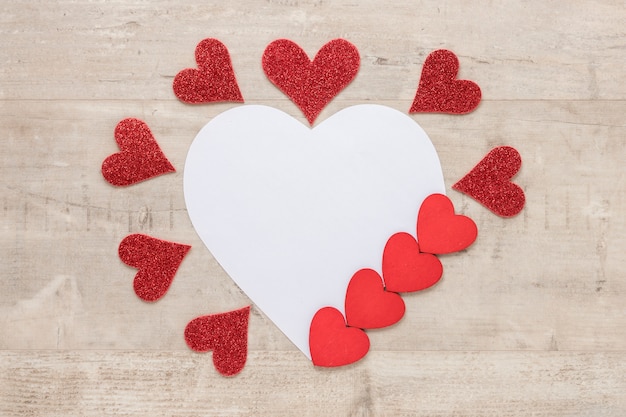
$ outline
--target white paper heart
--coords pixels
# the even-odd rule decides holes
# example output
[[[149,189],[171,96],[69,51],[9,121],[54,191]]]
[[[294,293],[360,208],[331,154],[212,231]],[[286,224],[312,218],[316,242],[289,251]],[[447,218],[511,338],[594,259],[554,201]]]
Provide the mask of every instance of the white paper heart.
[[[343,312],[345,292],[350,279],[357,270],[368,267],[379,271],[385,243],[392,234],[402,231],[415,235],[417,213],[424,198],[433,193],[446,193],[438,156],[429,138],[416,122],[399,111],[381,105],[358,105],[342,110],[312,129],[283,112],[267,106],[246,105],[223,112],[211,121],[199,132],[189,149],[184,169],[184,193],[189,216],[199,236],[222,267],[251,299],[288,337],[310,359],[308,338],[311,319],[320,307],[333,306]]]

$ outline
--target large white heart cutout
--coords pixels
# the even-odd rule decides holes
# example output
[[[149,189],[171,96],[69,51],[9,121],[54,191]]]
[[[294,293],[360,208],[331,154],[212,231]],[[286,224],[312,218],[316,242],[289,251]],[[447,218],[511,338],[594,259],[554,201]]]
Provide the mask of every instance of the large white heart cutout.
[[[282,111],[267,106],[245,105],[221,113],[201,129],[189,149],[184,170],[184,192],[187,209],[195,230],[215,258],[236,283],[306,356],[310,358],[308,340],[310,322],[316,311],[325,306],[332,306],[343,312],[345,292],[350,279],[357,270],[367,267],[380,271],[384,245],[392,234],[402,231],[415,235],[417,213],[422,202],[429,194],[446,192],[439,160],[435,149],[427,135],[416,122],[403,113],[385,106],[368,104],[346,108],[311,129]]]

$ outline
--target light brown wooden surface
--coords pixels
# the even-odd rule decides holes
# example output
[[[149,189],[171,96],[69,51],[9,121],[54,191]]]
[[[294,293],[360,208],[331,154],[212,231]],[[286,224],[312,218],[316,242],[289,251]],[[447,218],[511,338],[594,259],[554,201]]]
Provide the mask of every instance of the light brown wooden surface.
[[[393,2],[374,1],[342,2],[308,1],[175,2],[130,0],[99,2],[4,1],[0,6],[0,220],[0,416],[220,416],[224,415],[277,416],[626,416],[626,193],[624,160],[626,156],[626,9],[621,1]],[[406,112],[411,104],[426,54],[441,47],[456,51],[461,61],[461,77],[475,80],[482,88],[484,100],[475,112],[464,116],[421,114],[411,116],[426,130],[439,152],[448,189],[494,146],[511,145],[520,151],[524,165],[516,180],[526,192],[527,207],[514,219],[501,219],[455,190],[448,193],[460,211],[476,220],[479,238],[467,252],[443,257],[444,280],[430,290],[405,297],[408,312],[398,326],[370,333],[373,349],[363,361],[343,369],[316,370],[256,307],[251,311],[249,360],[242,374],[224,379],[212,368],[211,355],[189,352],[182,337],[184,326],[194,316],[238,308],[250,302],[218,265],[194,232],[187,215],[182,194],[182,170],[187,148],[200,128],[217,114],[237,104],[185,105],[175,99],[170,85],[179,69],[194,66],[193,51],[198,41],[215,36],[228,46],[245,102],[273,105],[304,121],[300,111],[266,79],[259,64],[265,45],[281,36],[298,42],[311,56],[328,40],[342,36],[359,47],[363,64],[357,77],[321,114],[317,123],[350,104],[381,103]],[[117,149],[112,136],[116,123],[127,116],[145,119],[178,172],[123,189],[111,187],[99,173],[101,161]],[[121,238],[135,231],[194,245],[166,297],[153,305],[141,302],[132,291],[133,270],[120,263],[116,251]]]

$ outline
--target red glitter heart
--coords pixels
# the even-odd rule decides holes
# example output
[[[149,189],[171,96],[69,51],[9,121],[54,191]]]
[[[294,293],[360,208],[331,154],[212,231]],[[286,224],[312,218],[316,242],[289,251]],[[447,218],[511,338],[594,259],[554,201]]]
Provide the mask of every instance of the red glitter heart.
[[[145,301],[153,302],[163,297],[168,290],[181,263],[191,246],[158,239],[142,234],[133,234],[124,238],[120,244],[118,250],[119,257],[125,264],[139,269],[134,279],[134,289],[137,296]]]
[[[127,186],[156,176],[176,171],[160,148],[146,123],[138,119],[128,118],[119,122],[115,128],[114,137],[121,151],[107,157],[102,164],[102,174],[106,181],[116,186]]]
[[[201,41],[195,49],[195,58],[199,69],[188,68],[181,71],[175,76],[173,83],[173,89],[176,96],[183,102],[194,104],[225,101],[240,102],[244,101],[238,86],[232,65],[229,53],[225,45],[216,39],[209,38]]]
[[[244,367],[247,359],[248,337],[248,328],[250,305],[241,309],[223,313],[197,317],[188,323],[184,332],[184,337],[189,348],[197,352],[213,351],[213,362],[217,371],[224,376],[232,376],[238,374]]]
[[[320,49],[312,62],[301,47],[288,39],[279,39],[269,44],[263,54],[262,63],[263,69],[268,78],[300,108],[311,125],[326,105],[343,89],[354,79],[360,65],[360,58],[357,48],[349,42],[343,39],[336,39],[329,42]]]
[[[412,292],[422,290],[431,286],[439,281],[443,272],[443,267],[437,256],[427,253],[420,253],[418,242],[414,237],[407,233],[395,233],[388,241],[385,246],[383,254],[382,268],[385,286],[388,291],[399,292]]]
[[[405,305],[403,300],[398,294],[391,292],[385,290],[382,279],[378,273],[371,269],[361,269],[354,274],[350,281],[346,292],[345,303],[346,321],[349,326],[367,329],[383,328],[394,324],[402,318],[405,312]]]
[[[336,367],[350,364],[359,360],[365,356],[369,350],[370,344],[368,336],[362,329],[350,327],[347,327],[343,316],[337,309],[330,307],[325,307],[317,311],[311,322],[309,337],[309,345],[313,364],[317,366],[326,367]]]
[[[472,81],[456,79],[459,68],[459,61],[456,55],[451,50],[435,50],[426,58],[415,98],[408,113],[429,112],[464,114],[473,111],[481,101],[481,91],[478,85]]]
[[[475,240],[477,236],[477,227],[473,220],[466,216],[454,214],[454,208],[452,202],[447,196],[440,194],[432,194],[425,199],[420,208],[418,216],[417,233],[420,251],[433,254],[443,254],[450,253],[462,250],[471,245]]]
[[[503,146],[492,149],[467,175],[451,187],[470,196],[498,215],[504,217],[511,217],[517,214],[523,209],[525,202],[525,195],[523,191],[518,185],[511,182],[511,178],[517,174],[521,167],[521,157],[517,150],[508,146]]]

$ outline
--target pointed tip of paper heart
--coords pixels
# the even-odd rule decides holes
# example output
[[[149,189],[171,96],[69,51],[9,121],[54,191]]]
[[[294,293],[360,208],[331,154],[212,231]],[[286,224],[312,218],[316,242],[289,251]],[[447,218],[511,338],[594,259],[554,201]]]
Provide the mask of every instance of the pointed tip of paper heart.
[[[215,38],[207,38],[198,43],[195,52],[195,57],[198,68],[189,68],[181,70],[175,77],[172,85],[174,93],[179,100],[189,104],[201,104],[217,102],[245,102],[238,85],[228,50],[224,44]]]
[[[509,218],[519,214],[525,205],[525,194],[522,188],[510,180],[520,171],[522,161],[519,153],[515,148],[508,146],[501,146],[493,149],[467,174],[451,187],[473,198],[495,214],[505,218]]]
[[[442,49],[431,52],[425,60],[417,91],[409,113],[433,113],[464,114],[472,112],[480,103],[482,96],[481,88],[474,81],[457,79],[459,68],[459,59],[452,51]]]
[[[361,328],[348,327],[342,314],[339,310],[331,307],[325,307],[317,311],[311,322],[309,336],[309,344],[313,365],[321,367],[337,367],[351,364],[363,358],[369,350],[370,344],[367,334]]]
[[[234,376],[242,371],[247,361],[249,316],[251,305],[243,308],[224,313],[201,316],[190,321],[187,325],[184,332],[185,341],[190,349],[200,353],[213,351],[213,362],[217,371],[224,376]]]
[[[144,121],[134,118],[126,118],[119,122],[115,129],[114,136],[120,151],[109,156],[102,162],[101,172],[105,180],[115,186],[128,186],[165,174],[175,172],[174,168],[161,149],[148,126]]]

